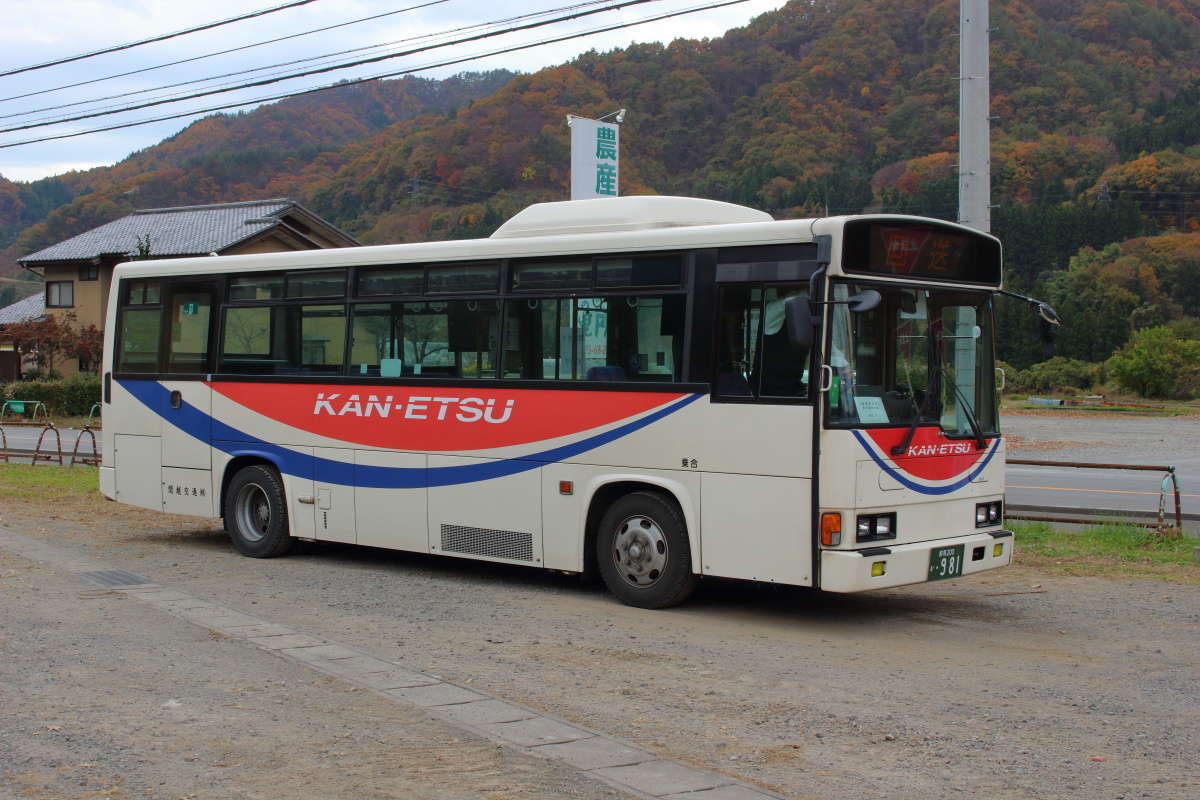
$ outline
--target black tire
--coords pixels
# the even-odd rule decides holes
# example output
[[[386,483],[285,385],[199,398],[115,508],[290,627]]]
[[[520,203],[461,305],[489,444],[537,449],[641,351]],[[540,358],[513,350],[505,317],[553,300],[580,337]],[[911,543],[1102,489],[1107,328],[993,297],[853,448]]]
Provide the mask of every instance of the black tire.
[[[677,605],[688,598],[698,584],[698,577],[692,572],[691,555],[686,526],[680,509],[673,500],[653,492],[639,491],[623,496],[608,509],[600,520],[596,541],[598,569],[608,589],[623,603],[640,608],[656,609]]]
[[[296,542],[290,535],[286,499],[281,478],[273,468],[262,465],[252,465],[239,470],[230,482],[225,496],[224,507],[225,526],[235,548],[244,555],[257,558],[269,558],[285,555]]]

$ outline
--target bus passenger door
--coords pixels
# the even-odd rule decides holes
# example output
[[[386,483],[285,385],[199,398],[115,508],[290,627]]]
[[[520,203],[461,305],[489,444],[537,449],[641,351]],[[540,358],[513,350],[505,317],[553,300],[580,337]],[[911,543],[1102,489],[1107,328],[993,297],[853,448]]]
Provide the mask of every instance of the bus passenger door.
[[[813,576],[811,547],[813,412],[808,352],[796,352],[788,341],[784,323],[784,301],[791,296],[807,296],[807,285],[760,283],[732,283],[720,286],[716,356],[714,360],[714,389],[702,433],[701,540],[703,574],[811,586]]]
[[[215,282],[175,282],[168,288],[167,309],[168,316],[164,328],[167,375],[184,379],[167,379],[160,382],[168,393],[166,405],[160,412],[163,418],[162,439],[162,462],[163,466],[211,470],[210,440],[211,436],[211,391],[204,379],[210,368],[208,361],[215,293]]]
[[[160,413],[162,420],[161,450],[163,510],[174,513],[212,516],[216,514],[211,474],[211,391],[204,378],[210,370],[209,356],[216,285],[214,281],[198,281],[174,282],[168,286],[166,309],[167,318],[163,327],[166,372],[170,377],[160,382],[166,394]]]

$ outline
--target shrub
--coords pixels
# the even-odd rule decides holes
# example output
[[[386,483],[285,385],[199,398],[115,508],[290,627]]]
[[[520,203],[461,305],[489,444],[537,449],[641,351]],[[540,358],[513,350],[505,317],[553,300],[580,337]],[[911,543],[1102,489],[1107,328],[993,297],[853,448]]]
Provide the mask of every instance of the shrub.
[[[9,400],[39,401],[45,404],[49,413],[55,415],[84,416],[88,414],[94,404],[101,399],[101,382],[99,377],[83,375],[67,381],[22,381],[9,383],[0,388],[0,399]]]
[[[63,393],[62,388],[62,382],[54,381],[27,381],[13,382],[6,385],[4,400],[40,401],[45,404],[49,412],[53,414],[61,413]]]
[[[71,416],[84,416],[89,413],[93,405],[101,400],[101,379],[97,376],[81,375],[70,380],[62,382],[62,413]]]
[[[1079,360],[1057,356],[1047,361],[1035,364],[1021,374],[1021,381],[1025,389],[1033,391],[1078,390],[1090,389],[1095,384],[1097,373],[1097,365]]]
[[[1164,325],[1136,332],[1128,343],[1115,353],[1108,362],[1108,369],[1113,378],[1124,387],[1144,397],[1181,397],[1195,390],[1200,372],[1200,341],[1178,338],[1172,330]]]

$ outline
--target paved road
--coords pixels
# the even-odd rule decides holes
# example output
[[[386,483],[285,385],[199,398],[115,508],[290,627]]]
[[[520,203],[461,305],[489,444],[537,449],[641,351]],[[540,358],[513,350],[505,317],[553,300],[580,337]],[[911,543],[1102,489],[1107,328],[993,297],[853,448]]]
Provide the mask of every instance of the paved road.
[[[1162,477],[1166,473],[1134,471],[1096,470],[1009,465],[1007,469],[1006,498],[1010,505],[1062,508],[1112,509],[1126,511],[1157,511]],[[1195,492],[1195,484],[1189,485],[1181,479],[1181,505],[1183,513],[1200,513],[1200,493]],[[1174,513],[1174,497],[1168,494],[1167,512]]]
[[[1156,417],[1030,415],[1006,414],[1002,425],[1010,438],[1008,458],[1176,466],[1180,489],[1183,513],[1200,513],[1200,419]],[[1156,511],[1163,473],[1154,472],[1038,467],[1010,464],[1007,471],[1007,501],[1011,505]],[[1173,498],[1168,501],[1168,510],[1173,511]]]

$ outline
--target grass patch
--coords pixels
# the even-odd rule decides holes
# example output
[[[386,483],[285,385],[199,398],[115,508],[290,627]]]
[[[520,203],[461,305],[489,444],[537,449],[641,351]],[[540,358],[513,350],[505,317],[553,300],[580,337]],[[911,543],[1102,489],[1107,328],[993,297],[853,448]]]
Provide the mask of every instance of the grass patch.
[[[42,465],[0,464],[0,497],[15,496],[30,498],[47,498],[60,497],[64,493],[75,496],[83,496],[98,492],[98,468],[87,466],[63,467]]]
[[[1074,530],[1062,530],[1047,522],[1021,522],[1013,520],[1009,524],[1016,534],[1018,562],[1063,574],[1138,577],[1156,577],[1180,582],[1200,584],[1200,564],[1196,563],[1193,554],[1197,539],[1161,536],[1151,529],[1119,523],[1105,523]]]

